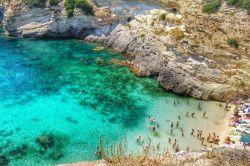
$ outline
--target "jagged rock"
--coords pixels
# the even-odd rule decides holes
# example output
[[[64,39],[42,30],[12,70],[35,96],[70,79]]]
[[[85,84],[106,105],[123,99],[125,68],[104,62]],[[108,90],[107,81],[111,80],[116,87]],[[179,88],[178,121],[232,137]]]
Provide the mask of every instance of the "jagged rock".
[[[70,18],[66,17],[64,6],[60,3],[57,8],[52,8],[49,6],[42,8],[28,8],[24,5],[18,0],[16,2],[12,2],[8,5],[4,14],[5,16],[3,22],[4,28],[7,35],[15,36],[30,37],[71,37],[82,38],[87,36],[91,34],[96,35],[109,34],[119,21],[113,17],[110,10],[105,8],[96,8],[97,16],[90,16],[84,15],[80,13],[76,13],[74,17]]]

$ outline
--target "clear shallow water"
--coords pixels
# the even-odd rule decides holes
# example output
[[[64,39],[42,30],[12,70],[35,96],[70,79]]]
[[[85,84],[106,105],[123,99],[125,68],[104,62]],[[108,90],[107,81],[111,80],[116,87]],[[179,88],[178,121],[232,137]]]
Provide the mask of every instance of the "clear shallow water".
[[[53,40],[19,39],[8,38],[0,36],[0,143],[0,155],[4,155],[10,159],[9,165],[45,166],[87,160],[96,160],[95,149],[99,144],[99,136],[104,135],[110,142],[116,141],[127,132],[129,150],[138,151],[143,146],[135,144],[135,138],[138,133],[145,139],[150,136],[155,143],[161,142],[165,147],[169,134],[170,123],[180,115],[182,116],[181,124],[187,132],[187,136],[193,126],[197,126],[198,121],[183,118],[186,111],[201,113],[197,112],[197,103],[201,102],[204,110],[210,110],[212,115],[217,110],[216,118],[201,121],[199,125],[207,128],[207,131],[212,131],[214,127],[220,125],[220,119],[224,119],[224,112],[220,113],[218,103],[198,101],[190,98],[186,98],[167,93],[159,87],[156,81],[148,78],[137,78],[126,68],[109,63],[112,58],[123,59],[122,55],[113,53],[108,50],[97,52],[91,51],[96,45],[74,40]],[[182,150],[189,146],[193,149],[202,148],[189,135],[182,139],[180,132],[175,131],[174,136],[178,141]],[[46,151],[35,141],[37,137],[46,134],[54,135],[55,144]],[[148,128],[149,124],[147,119],[149,115],[155,117],[160,125],[157,135],[152,134]],[[55,153],[63,156],[57,160],[54,159]],[[25,153],[19,150],[22,145],[26,146]],[[104,62],[98,62],[97,58],[101,58]],[[175,100],[176,106],[172,105]]]

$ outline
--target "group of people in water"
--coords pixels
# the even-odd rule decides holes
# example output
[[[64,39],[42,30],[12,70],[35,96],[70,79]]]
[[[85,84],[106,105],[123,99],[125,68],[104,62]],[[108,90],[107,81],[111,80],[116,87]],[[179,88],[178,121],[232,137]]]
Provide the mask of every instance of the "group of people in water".
[[[202,142],[200,144],[206,147],[209,143],[211,148],[212,144],[216,144],[218,145],[220,140],[219,136],[214,133],[210,134],[210,132],[206,138],[205,137],[202,130],[196,130],[192,129],[190,133],[190,135],[195,137]],[[174,134],[175,129],[176,130],[180,132],[182,137],[186,136],[185,135],[184,128],[180,126],[181,116],[178,116],[178,118],[176,122],[171,122],[170,129],[170,136],[168,139],[168,143],[173,145],[172,146],[172,147],[175,152],[179,152],[180,150],[180,148],[175,138],[173,138]],[[148,117],[148,121],[150,124],[149,129],[153,132],[157,132],[157,129],[161,126],[157,123],[156,119],[150,116]],[[192,112],[190,115],[189,112],[186,112],[185,116],[187,117],[196,118],[196,112]],[[137,135],[136,140],[138,142],[143,142],[143,140],[141,136],[139,135]],[[202,104],[198,103],[197,108],[198,111],[201,111],[202,109],[201,105]],[[206,111],[203,111],[202,116],[203,119],[207,118],[206,115],[207,117]],[[177,101],[174,101],[173,105],[176,106],[176,103],[179,103],[178,99]],[[188,151],[191,149],[188,147],[187,146],[186,151]],[[206,141],[207,143],[205,143],[205,139]],[[189,102],[186,103],[189,104]]]

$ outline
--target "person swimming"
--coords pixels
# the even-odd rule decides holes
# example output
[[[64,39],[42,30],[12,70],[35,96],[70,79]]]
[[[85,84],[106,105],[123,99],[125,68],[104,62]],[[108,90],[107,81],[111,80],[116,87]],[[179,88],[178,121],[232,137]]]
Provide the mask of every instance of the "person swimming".
[[[99,157],[103,156],[102,155],[102,153],[98,145],[96,148],[96,150],[95,155]]]
[[[192,113],[191,115],[193,119],[195,115],[195,114],[196,113]]]
[[[194,135],[195,130],[193,129],[192,128],[191,135]]]
[[[202,110],[201,105],[202,104],[198,103],[198,107],[197,108],[198,110]]]
[[[179,128],[179,122],[177,120],[176,124],[176,128]]]
[[[171,128],[175,127],[174,126],[173,121],[171,124]]]
[[[175,151],[176,153],[180,151],[178,144],[175,149]]]
[[[171,138],[169,136],[168,140],[168,143],[171,144]]]
[[[206,110],[203,114],[203,118],[207,117],[206,116]]]
[[[155,119],[154,118],[149,116],[148,120],[149,118],[149,122],[155,122]]]
[[[211,135],[210,132],[207,138],[207,141],[208,143],[211,137]]]
[[[157,144],[157,150],[161,149],[160,148],[160,144],[161,143]]]
[[[136,141],[138,142],[142,141],[140,140],[142,139],[140,135],[137,135],[136,137]]]

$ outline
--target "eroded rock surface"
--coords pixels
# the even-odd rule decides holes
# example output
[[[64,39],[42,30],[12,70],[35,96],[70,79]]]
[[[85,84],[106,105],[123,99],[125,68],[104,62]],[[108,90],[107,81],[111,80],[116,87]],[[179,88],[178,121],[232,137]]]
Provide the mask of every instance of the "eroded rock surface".
[[[120,21],[110,15],[111,11],[106,8],[96,8],[95,13],[98,16],[90,16],[84,15],[80,9],[76,9],[74,17],[68,18],[66,15],[66,11],[64,5],[65,1],[61,1],[58,6],[51,6],[48,4],[43,8],[30,8],[23,4],[21,0],[13,1],[6,5],[5,17],[3,22],[6,34],[9,35],[19,37],[19,36],[24,37],[70,37],[83,38],[91,34],[95,35],[106,34],[110,33],[119,22]],[[105,15],[110,20],[105,20]]]
[[[65,14],[64,1],[62,0],[57,7],[52,7],[48,5],[44,8],[36,8],[30,9],[26,7],[18,0],[7,5],[5,12],[4,25],[6,34],[14,36],[33,37],[78,37],[90,42],[97,42],[113,48],[123,53],[129,54],[129,61],[121,62],[113,61],[119,64],[128,66],[136,75],[143,76],[148,76],[156,78],[161,86],[167,90],[171,90],[178,94],[189,95],[196,98],[226,101],[241,96],[250,95],[250,17],[246,11],[230,7],[223,3],[220,9],[217,13],[211,15],[203,13],[201,9],[204,2],[199,0],[190,1],[182,0],[158,0],[166,9],[151,10],[148,14],[135,15],[136,9],[130,9],[132,14],[125,18],[117,17],[112,9],[96,7],[95,16],[86,16],[78,10],[75,11],[75,16],[71,18],[67,18]],[[230,38],[237,42],[237,48],[227,43]],[[102,0],[97,0],[100,5]],[[119,5],[113,8],[119,9]]]
[[[97,37],[95,36],[88,36],[85,41],[97,42],[101,42],[121,52],[132,55],[132,60],[128,63],[124,64],[130,67],[135,74],[142,76],[151,76],[156,77],[159,82],[165,89],[174,91],[175,93],[193,96],[196,98],[221,100],[224,101],[230,100],[240,95],[249,95],[250,79],[249,70],[250,66],[249,57],[249,42],[242,42],[242,48],[232,48],[228,46],[225,48],[219,48],[212,44],[219,36],[214,37],[215,39],[207,39],[200,36],[201,35],[208,36],[200,33],[199,29],[193,28],[193,32],[189,32],[188,25],[183,17],[177,13],[160,10],[156,10],[147,15],[142,15],[136,16],[134,20],[125,26],[120,25],[108,36]],[[248,21],[238,28],[242,30],[242,34],[238,38],[243,37],[242,41],[247,41],[248,29],[245,24],[250,26]],[[234,35],[228,34],[224,36],[217,34],[224,38],[224,40],[220,39],[221,45],[227,45],[225,41],[227,38]],[[224,18],[220,18],[221,26],[228,23],[223,22]],[[164,21],[159,18],[164,14],[166,16]],[[244,16],[249,20],[249,16],[244,12]],[[204,14],[204,17],[211,17]],[[207,30],[215,31],[212,28]],[[196,26],[203,25],[197,23]],[[241,43],[241,39],[237,40]],[[227,32],[232,33],[231,30]],[[233,18],[227,18],[231,20]]]

